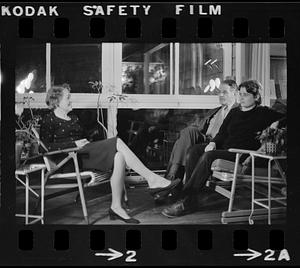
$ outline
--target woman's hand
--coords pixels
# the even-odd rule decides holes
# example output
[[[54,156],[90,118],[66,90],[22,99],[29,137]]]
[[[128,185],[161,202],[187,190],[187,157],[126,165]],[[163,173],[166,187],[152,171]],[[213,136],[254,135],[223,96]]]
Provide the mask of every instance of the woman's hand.
[[[76,140],[75,142],[76,146],[80,148],[84,146],[90,142],[86,139],[82,139],[80,140]]]
[[[205,152],[211,151],[216,149],[216,144],[214,142],[210,142],[205,148]]]

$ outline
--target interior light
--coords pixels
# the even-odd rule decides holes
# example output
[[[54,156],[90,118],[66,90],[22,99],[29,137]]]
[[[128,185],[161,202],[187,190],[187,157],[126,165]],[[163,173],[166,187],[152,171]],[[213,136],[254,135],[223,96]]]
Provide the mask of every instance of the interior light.
[[[219,78],[216,78],[215,81],[215,85],[218,89],[220,86],[221,82]]]
[[[206,65],[209,63],[210,63],[211,59],[210,59],[203,64]]]
[[[31,87],[31,83],[34,77],[33,73],[31,71],[26,78],[20,82],[20,84],[18,85],[16,89],[17,93],[21,94],[25,93],[25,90],[30,88]]]
[[[208,85],[207,85],[204,90],[204,94],[205,93],[209,90],[210,86]]]
[[[217,63],[217,59],[216,59],[212,61],[211,64],[212,66],[216,61]]]
[[[32,81],[34,77],[33,73],[31,73],[33,72],[29,73],[27,79],[28,77],[28,80]]]
[[[215,89],[216,85],[214,80],[212,79],[210,79],[209,83],[210,89],[210,91],[213,91]]]
[[[25,93],[25,85],[24,80],[22,81],[21,82],[17,87],[16,89],[17,93],[21,94]]]
[[[155,78],[151,77],[149,79],[150,84],[154,83],[155,82]]]
[[[26,79],[24,83],[25,88],[28,89],[29,89],[31,85],[31,81],[28,79]]]

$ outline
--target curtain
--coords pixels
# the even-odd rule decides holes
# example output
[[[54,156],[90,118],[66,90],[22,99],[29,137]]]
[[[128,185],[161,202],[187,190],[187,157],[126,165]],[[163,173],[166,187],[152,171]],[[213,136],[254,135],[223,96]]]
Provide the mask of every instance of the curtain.
[[[250,45],[250,61],[251,59],[250,66],[251,66],[250,79],[255,79],[259,81],[262,85],[263,87],[263,92],[261,92],[262,96],[262,104],[270,106],[270,101],[268,96],[270,96],[270,44],[264,43],[255,43]]]
[[[194,44],[180,44],[179,73],[180,81],[179,90],[181,94],[199,94],[202,86],[202,76],[203,56],[203,52],[202,45],[193,43]]]

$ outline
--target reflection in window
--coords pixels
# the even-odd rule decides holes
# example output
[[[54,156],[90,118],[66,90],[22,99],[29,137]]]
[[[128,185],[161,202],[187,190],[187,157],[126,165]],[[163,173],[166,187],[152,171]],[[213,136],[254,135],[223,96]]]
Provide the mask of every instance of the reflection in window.
[[[223,78],[223,51],[222,44],[217,43],[203,44],[195,43],[190,44],[179,44],[179,94],[202,95],[216,95],[218,86]]]
[[[21,94],[24,93],[31,93],[46,92],[46,44],[40,45],[18,46],[16,50],[16,92]]]
[[[101,80],[101,45],[96,44],[80,45],[59,45],[51,44],[51,84],[59,84],[66,83],[70,84],[73,93],[97,93],[92,87],[92,85],[88,82],[92,82]]]
[[[128,44],[124,43],[122,49],[122,92],[129,94],[170,94],[170,44]]]

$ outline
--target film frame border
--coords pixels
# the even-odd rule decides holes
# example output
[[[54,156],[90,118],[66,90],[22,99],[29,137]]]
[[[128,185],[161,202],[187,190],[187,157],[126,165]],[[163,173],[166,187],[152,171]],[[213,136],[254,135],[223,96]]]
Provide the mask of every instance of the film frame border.
[[[284,264],[299,263],[296,252],[299,235],[297,228],[299,224],[296,214],[296,206],[299,198],[296,194],[299,187],[293,178],[297,173],[296,166],[290,163],[296,163],[296,147],[289,147],[289,173],[288,194],[287,222],[285,225],[267,226],[256,225],[198,226],[191,225],[183,226],[172,225],[156,226],[89,226],[25,226],[16,225],[14,217],[15,197],[15,185],[14,180],[6,179],[14,177],[14,159],[8,154],[2,157],[2,162],[6,167],[2,170],[3,178],[2,183],[1,208],[1,237],[5,238],[4,258],[9,263],[12,254],[17,253],[18,259],[26,263],[57,264],[58,259],[62,264],[79,263],[92,265],[109,264],[104,259],[96,258],[92,255],[89,246],[89,232],[93,230],[104,230],[108,247],[120,249],[120,237],[123,241],[123,250],[125,246],[125,234],[127,230],[141,230],[142,248],[137,252],[138,260],[136,264],[158,265],[175,264],[193,265],[198,263],[220,265],[225,264],[238,265],[246,262],[237,258],[232,258],[232,247],[223,247],[224,242],[232,241],[233,232],[237,230],[248,230],[248,247],[262,252],[269,247],[269,231],[280,230],[284,231],[286,246],[291,256],[291,261]],[[197,38],[196,16],[176,15],[177,37],[164,39],[157,32],[153,34],[153,29],[162,25],[153,17],[170,18],[174,17],[168,7],[176,4],[164,3],[149,3],[153,7],[160,7],[149,16],[140,18],[142,27],[146,34],[137,39],[128,39],[124,34],[117,30],[121,24],[124,30],[127,17],[111,16],[105,19],[105,23],[109,29],[103,38],[93,39],[86,35],[86,31],[89,27],[88,18],[78,17],[76,12],[70,14],[70,10],[78,8],[82,3],[57,3],[69,17],[70,31],[70,37],[58,39],[52,35],[53,23],[53,17],[33,18],[34,31],[32,39],[20,39],[17,34],[19,17],[1,18],[0,24],[5,25],[9,31],[0,32],[1,44],[1,68],[3,75],[8,78],[2,82],[2,98],[7,101],[1,104],[4,123],[1,128],[3,144],[5,144],[3,152],[10,152],[14,142],[3,134],[14,130],[14,125],[8,121],[9,115],[13,115],[14,91],[14,68],[15,56],[13,52],[16,44],[44,42],[49,41],[54,43],[117,42],[132,41],[141,42],[162,41],[191,42],[280,42],[287,43],[288,88],[289,96],[289,114],[295,110],[297,93],[296,70],[292,67],[297,65],[297,53],[299,45],[299,40],[297,28],[294,23],[298,21],[297,13],[300,9],[300,4],[267,3],[235,4],[221,3],[223,12],[222,16],[212,18],[214,28],[211,38]],[[153,243],[157,247],[157,241],[161,236],[162,230],[176,230],[179,247],[175,250],[167,251],[161,250],[153,251]],[[252,17],[249,21],[249,36],[241,38],[232,37],[232,19],[236,13],[241,18]],[[65,230],[69,230],[70,244],[70,251],[53,252],[53,233],[57,230]],[[198,251],[195,238],[190,240],[199,230],[212,230],[212,251]],[[21,230],[33,230],[33,251],[24,254],[24,251],[16,250],[18,235]],[[285,25],[285,36],[280,38],[272,38],[266,35],[269,18],[283,18]],[[296,141],[297,135],[293,125],[293,118],[289,117],[289,140]],[[250,264],[267,264],[262,259],[258,259]],[[150,228],[152,237],[143,238]],[[124,264],[124,260],[118,260],[111,264]],[[192,27],[183,30],[186,23]],[[257,11],[254,5],[258,5],[262,9]],[[190,252],[185,249],[189,246],[193,247]],[[32,3],[17,3],[21,6]],[[152,259],[155,255],[163,259]],[[268,16],[262,10],[268,10]],[[275,261],[271,264],[281,264]],[[82,250],[82,245],[87,246]],[[257,245],[257,237],[260,245]],[[81,255],[77,255],[80,249]],[[44,32],[45,26],[48,31]]]

